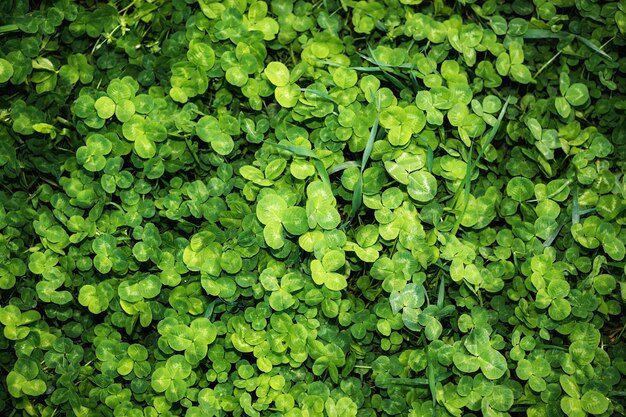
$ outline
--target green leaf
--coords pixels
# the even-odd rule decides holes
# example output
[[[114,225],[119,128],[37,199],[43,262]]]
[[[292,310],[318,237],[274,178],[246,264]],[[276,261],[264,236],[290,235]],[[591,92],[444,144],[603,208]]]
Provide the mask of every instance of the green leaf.
[[[340,291],[344,289],[348,286],[346,277],[341,274],[333,272],[329,272],[325,274],[325,278],[324,285],[329,289],[335,291]]]
[[[569,417],[584,417],[588,414],[582,409],[582,401],[578,398],[574,398],[565,396],[561,398],[560,403],[561,408],[565,414]]]
[[[607,411],[610,404],[610,402],[608,398],[599,392],[594,390],[591,390],[584,393],[581,399],[582,405],[583,410],[589,413],[597,415],[602,414]]]
[[[533,183],[530,179],[523,177],[515,177],[510,180],[507,185],[506,188],[507,195],[516,201],[520,202],[528,200],[534,195],[534,187]]]
[[[527,66],[522,64],[512,64],[510,68],[510,75],[513,80],[523,84],[527,84],[532,82],[533,80],[532,74]]]
[[[97,112],[98,116],[103,119],[107,119],[111,117],[115,114],[116,106],[115,102],[111,98],[104,96],[96,100],[94,106]]]
[[[8,61],[2,58],[0,58],[0,83],[4,83],[8,81],[13,75],[14,74],[14,70],[12,64]]]
[[[294,206],[296,207],[288,207],[281,212],[281,220],[284,227],[287,232],[293,235],[298,236],[302,235],[309,230],[307,217],[305,208]]]
[[[276,291],[272,292],[269,298],[269,304],[272,309],[276,311],[283,311],[291,307],[296,301],[294,297],[288,292],[281,288]]]
[[[582,83],[574,83],[568,88],[565,94],[565,99],[573,106],[580,106],[584,104],[588,101],[589,97],[589,93],[588,89],[586,85]]]
[[[556,97],[555,100],[555,107],[558,113],[561,117],[565,118],[569,117],[569,116],[571,112],[571,107],[568,101],[565,97]]]
[[[151,379],[151,385],[154,390],[158,393],[163,392],[168,388],[171,383],[171,379],[170,374],[166,368],[162,367],[163,368],[157,368],[153,373]]]
[[[154,142],[149,139],[145,136],[140,136],[135,139],[134,144],[134,149],[137,155],[145,159],[150,159],[156,155],[156,146]]]
[[[134,115],[136,110],[133,101],[125,99],[117,103],[115,110],[115,114],[118,120],[122,122],[128,121]]]
[[[603,248],[608,255],[613,259],[617,261],[623,260],[626,255],[626,248],[623,241],[617,238],[610,236],[603,239],[602,244]]]
[[[271,222],[279,222],[283,219],[284,214],[288,207],[286,202],[279,194],[266,195],[258,201],[255,212],[257,217],[262,224],[268,224]]]
[[[274,85],[278,87],[284,87],[288,85],[290,81],[290,72],[286,65],[281,62],[274,61],[269,63],[268,63],[264,71],[264,73],[270,82]]]
[[[265,240],[269,247],[273,249],[278,249],[282,248],[285,244],[285,240],[284,235],[283,228],[280,221],[269,221],[266,225],[263,230],[263,236]]]
[[[231,84],[235,86],[240,87],[244,86],[248,81],[248,74],[242,70],[239,66],[235,66],[227,69],[225,75],[226,80]]]
[[[489,349],[484,352],[479,358],[480,362],[480,366],[481,370],[485,376],[489,379],[494,380],[498,379],[506,373],[507,369],[507,363],[505,357],[501,353],[494,349]]]
[[[201,68],[206,71],[210,70],[215,64],[215,53],[213,49],[208,44],[200,42],[190,42],[189,49],[187,52],[187,59]]]
[[[333,73],[333,80],[338,87],[345,89],[347,89],[356,85],[358,79],[357,72],[352,69],[342,67],[338,67]]]
[[[100,283],[96,286],[88,284],[81,287],[79,294],[78,300],[81,305],[88,307],[89,311],[94,314],[99,314],[105,311],[109,307],[109,302],[113,299],[114,291],[110,284],[103,282],[105,283]]]
[[[27,380],[24,376],[17,372],[12,371],[7,374],[7,387],[9,392],[12,396],[17,398],[22,397],[22,394],[33,396],[38,396],[44,393],[47,388],[45,382],[37,379],[33,380]]]
[[[454,365],[462,372],[467,373],[472,373],[477,371],[480,367],[481,363],[477,361],[475,356],[465,354],[459,351],[454,353],[453,358]]]
[[[300,87],[295,84],[289,84],[277,87],[275,91],[275,96],[276,100],[282,107],[286,108],[290,108],[295,106],[298,102],[301,96],[301,92]]]
[[[437,182],[434,176],[430,173],[426,171],[416,171],[409,174],[409,182],[407,186],[407,190],[410,197],[421,203],[427,202],[433,199],[437,193]]]

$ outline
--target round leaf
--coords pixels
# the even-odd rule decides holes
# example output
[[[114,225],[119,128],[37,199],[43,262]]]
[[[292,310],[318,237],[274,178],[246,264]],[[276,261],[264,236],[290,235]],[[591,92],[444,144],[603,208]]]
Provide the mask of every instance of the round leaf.
[[[256,208],[256,216],[262,224],[267,224],[271,222],[279,222],[283,219],[284,213],[287,209],[287,204],[281,196],[277,194],[269,194],[271,195],[266,195],[258,201]]]
[[[14,72],[14,70],[12,64],[8,61],[2,58],[0,58],[0,83],[3,83],[7,81],[13,76]]]
[[[115,114],[116,106],[115,102],[110,98],[106,96],[102,96],[96,101],[94,105],[96,110],[99,117],[103,119],[107,119],[111,117]]]
[[[516,177],[511,179],[507,185],[506,189],[507,195],[516,201],[520,202],[525,201],[529,199],[533,196],[534,192],[534,186],[533,182],[529,179],[524,177]]]
[[[277,101],[282,107],[289,108],[293,107],[297,104],[301,94],[300,88],[294,84],[291,84],[283,86],[277,87],[275,91],[275,96]]]
[[[407,188],[409,195],[415,200],[422,203],[428,202],[434,198],[437,192],[437,182],[434,176],[430,173],[426,171],[416,171],[409,174],[409,181]]]
[[[597,391],[593,390],[584,393],[581,399],[582,401],[582,408],[589,413],[597,415],[606,412],[609,406],[610,402],[608,398],[604,395]]]
[[[589,98],[589,93],[588,89],[586,85],[582,83],[573,83],[568,89],[565,94],[565,98],[571,105],[576,106],[580,106],[586,103]]]
[[[289,85],[290,76],[290,72],[286,65],[281,62],[273,61],[268,64],[265,69],[264,73],[270,82],[274,85],[278,87],[283,87]]]
[[[215,54],[213,49],[207,44],[199,42],[191,42],[189,49],[187,52],[187,57],[191,63],[192,62],[200,67],[206,71],[210,70],[215,64]]]
[[[282,223],[284,227],[287,232],[293,235],[298,236],[303,234],[309,230],[307,217],[305,209],[301,207],[295,206],[286,208],[282,213],[281,217]]]

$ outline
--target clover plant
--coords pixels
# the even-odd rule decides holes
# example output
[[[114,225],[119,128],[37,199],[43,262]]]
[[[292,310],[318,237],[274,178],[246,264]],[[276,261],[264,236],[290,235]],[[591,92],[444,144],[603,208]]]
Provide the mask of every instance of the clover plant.
[[[626,98],[626,5],[623,1],[573,0],[460,1],[118,0],[104,2],[8,0],[0,3],[0,410],[2,416],[288,416],[569,416],[610,416],[626,414],[626,248],[626,142],[624,137]]]

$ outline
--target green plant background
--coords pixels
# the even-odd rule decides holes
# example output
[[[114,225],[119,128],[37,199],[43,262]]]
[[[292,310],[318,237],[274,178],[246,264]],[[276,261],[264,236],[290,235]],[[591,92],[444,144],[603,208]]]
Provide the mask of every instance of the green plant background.
[[[624,415],[626,394],[625,318],[626,126],[626,2],[597,0],[509,1],[336,0],[300,1],[193,0],[43,1],[7,0],[0,7],[0,414],[10,416],[185,416],[566,416],[571,417]]]

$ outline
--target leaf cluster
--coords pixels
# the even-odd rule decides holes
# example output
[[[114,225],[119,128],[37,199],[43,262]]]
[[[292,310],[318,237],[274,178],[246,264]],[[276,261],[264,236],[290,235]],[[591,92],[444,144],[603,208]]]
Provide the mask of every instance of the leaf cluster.
[[[624,414],[626,385],[626,263],[626,142],[623,135],[626,94],[626,5],[619,1],[571,0],[462,1],[120,0],[97,2],[11,0],[0,3],[0,302],[0,414],[31,416],[337,416],[607,416]]]

